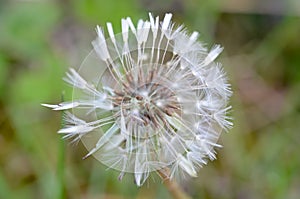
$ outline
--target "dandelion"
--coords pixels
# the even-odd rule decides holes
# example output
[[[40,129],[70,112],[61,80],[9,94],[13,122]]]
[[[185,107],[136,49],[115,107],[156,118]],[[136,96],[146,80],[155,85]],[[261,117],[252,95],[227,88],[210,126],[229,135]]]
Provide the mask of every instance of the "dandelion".
[[[73,100],[56,105],[42,104],[54,110],[63,110],[66,125],[57,133],[64,134],[64,138],[69,138],[75,141],[81,140],[89,151],[85,157],[93,156],[108,167],[121,171],[120,178],[126,173],[134,173],[136,185],[140,186],[144,183],[152,171],[169,170],[163,175],[171,179],[184,176],[196,177],[199,169],[209,160],[216,159],[214,147],[220,147],[217,141],[221,132],[229,129],[232,125],[231,121],[227,114],[230,108],[227,104],[231,93],[230,86],[220,63],[214,61],[224,48],[216,45],[209,50],[198,39],[199,34],[195,32],[190,34],[181,26],[177,26],[171,22],[172,14],[166,14],[164,18],[160,23],[159,17],[154,17],[149,13],[149,21],[139,20],[136,27],[129,17],[121,20],[122,30],[120,34],[115,35],[111,23],[107,23],[107,30],[109,38],[105,40],[104,29],[97,25],[96,31],[98,36],[92,43],[94,49],[88,56],[79,70],[70,69],[64,80],[73,87]]]

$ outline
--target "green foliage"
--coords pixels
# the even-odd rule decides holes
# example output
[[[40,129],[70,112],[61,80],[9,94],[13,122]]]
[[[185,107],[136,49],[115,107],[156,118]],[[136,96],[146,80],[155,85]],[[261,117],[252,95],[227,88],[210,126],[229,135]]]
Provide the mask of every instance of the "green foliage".
[[[78,17],[88,23],[92,23],[94,25],[98,24],[104,27],[106,22],[111,22],[113,25],[116,33],[121,31],[121,26],[120,19],[129,16],[133,18],[133,20],[137,20],[140,16],[140,11],[138,10],[139,6],[139,1],[135,0],[126,0],[128,1],[120,0],[109,1],[103,0],[80,0],[78,1],[72,1],[72,6],[74,9],[74,11]],[[148,13],[143,13],[144,16]]]

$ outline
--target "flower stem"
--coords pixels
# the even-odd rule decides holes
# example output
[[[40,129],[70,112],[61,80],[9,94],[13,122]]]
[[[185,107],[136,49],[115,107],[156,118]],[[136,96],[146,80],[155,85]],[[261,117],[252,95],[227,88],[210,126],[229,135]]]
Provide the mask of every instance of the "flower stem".
[[[159,176],[162,178],[164,184],[174,199],[191,199],[191,197],[186,194],[176,181],[170,179],[169,177],[169,173],[170,173],[169,169],[165,168],[157,171]]]

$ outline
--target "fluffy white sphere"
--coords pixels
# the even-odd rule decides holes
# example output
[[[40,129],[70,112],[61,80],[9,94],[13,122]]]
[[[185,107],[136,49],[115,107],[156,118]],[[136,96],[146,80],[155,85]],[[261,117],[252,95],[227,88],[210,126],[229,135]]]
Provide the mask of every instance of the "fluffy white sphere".
[[[230,128],[232,124],[227,113],[230,108],[226,105],[231,94],[230,86],[220,64],[214,61],[223,49],[217,44],[209,51],[198,39],[198,32],[188,34],[182,26],[175,27],[171,20],[172,14],[166,14],[161,23],[158,17],[154,18],[149,13],[150,21],[139,20],[137,26],[133,24],[130,18],[122,19],[122,33],[115,35],[111,23],[107,23],[108,39],[105,38],[102,28],[96,27],[98,37],[92,43],[94,48],[78,71],[71,69],[64,80],[74,87],[73,102],[65,102],[58,105],[43,104],[55,110],[73,110],[64,112],[66,125],[58,132],[64,134],[64,138],[73,138],[75,142],[81,139],[89,152],[85,157],[92,155],[110,168],[121,170],[121,176],[127,172],[134,173],[137,186],[143,185],[150,172],[167,168],[170,172],[166,175],[172,178],[185,173],[191,176],[195,177],[199,168],[206,163],[206,159],[215,159],[214,147],[221,146],[216,143],[222,130]]]

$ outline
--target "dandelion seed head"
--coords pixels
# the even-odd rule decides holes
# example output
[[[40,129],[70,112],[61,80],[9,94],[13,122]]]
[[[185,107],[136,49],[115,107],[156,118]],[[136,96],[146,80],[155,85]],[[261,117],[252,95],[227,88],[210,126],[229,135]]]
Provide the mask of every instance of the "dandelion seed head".
[[[112,23],[107,23],[108,38],[105,40],[105,31],[100,26],[96,27],[97,37],[92,43],[94,48],[78,71],[71,69],[64,80],[73,87],[73,101],[54,105],[44,104],[44,106],[57,110],[70,110],[65,118],[68,124],[59,131],[67,138],[80,139],[89,151],[85,157],[93,156],[110,168],[121,171],[120,180],[126,172],[134,173],[136,183],[139,187],[146,181],[150,172],[166,168],[171,169],[168,177],[175,178],[183,173],[193,177],[197,177],[197,172],[208,159],[216,159],[214,148],[221,146],[216,144],[220,134],[224,130],[228,130],[232,125],[231,118],[226,115],[231,108],[227,106],[231,91],[221,64],[215,61],[223,48],[218,45],[213,46],[210,51],[198,40],[199,32],[187,33],[183,26],[177,26],[171,21],[172,15],[168,13],[160,23],[158,17],[154,17],[149,13],[149,21],[139,20],[136,27],[129,17],[121,20],[122,33],[114,35]]]

